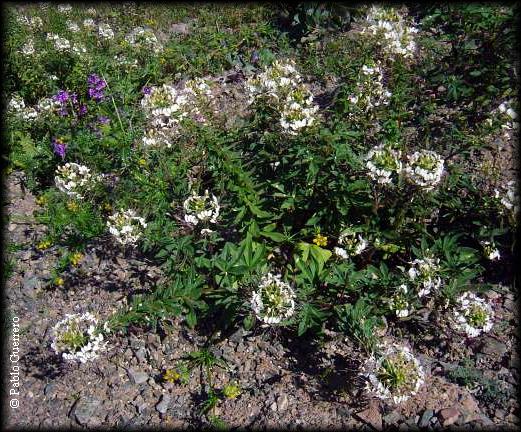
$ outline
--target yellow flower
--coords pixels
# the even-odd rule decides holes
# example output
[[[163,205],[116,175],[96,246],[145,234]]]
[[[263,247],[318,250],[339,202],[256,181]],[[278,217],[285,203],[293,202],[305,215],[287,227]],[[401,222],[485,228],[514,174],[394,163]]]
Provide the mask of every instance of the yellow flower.
[[[77,266],[83,257],[83,254],[79,252],[74,252],[76,253],[73,253],[69,259],[70,259],[70,263],[74,266]]]
[[[54,285],[59,286],[63,286],[64,282],[63,278],[59,277],[56,277],[54,280]]]
[[[241,394],[241,390],[239,386],[235,384],[227,384],[223,389],[223,394],[226,398],[230,399],[234,399]]]
[[[52,244],[53,243],[49,240],[43,240],[45,241],[41,241],[37,246],[37,249],[42,250],[48,249]]]
[[[313,244],[314,243],[318,246],[327,246],[327,237],[320,234],[317,234],[313,240]]]
[[[177,381],[181,378],[181,375],[176,371],[172,369],[169,369],[165,371],[163,375],[163,378],[165,381],[173,383]]]
[[[112,211],[112,207],[110,203],[106,202],[104,202],[102,208],[103,206],[103,210],[108,211]]]
[[[37,197],[36,200],[35,199],[37,205],[44,206],[48,201],[46,197],[42,195],[42,196]]]
[[[153,19],[149,19],[145,20],[145,22],[147,25],[152,26],[156,24],[156,21]]]
[[[166,59],[163,57],[160,58],[160,63],[162,64],[166,63]]]
[[[74,201],[69,201],[67,204],[67,209],[72,212],[77,212],[79,208],[78,204]]]
[[[138,160],[138,164],[143,167],[146,166],[147,162],[144,158],[142,158]]]

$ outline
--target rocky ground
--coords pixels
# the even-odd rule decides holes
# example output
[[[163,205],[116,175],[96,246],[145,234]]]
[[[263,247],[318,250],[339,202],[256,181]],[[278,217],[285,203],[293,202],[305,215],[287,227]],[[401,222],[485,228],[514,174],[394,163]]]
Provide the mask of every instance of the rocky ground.
[[[13,431],[21,427],[141,427],[190,428],[208,425],[207,417],[199,415],[203,394],[207,389],[203,375],[194,370],[186,384],[162,382],[162,371],[173,367],[186,354],[201,348],[207,339],[176,321],[155,331],[132,327],[128,335],[111,335],[109,352],[94,362],[79,364],[64,364],[50,348],[50,329],[65,313],[91,311],[103,320],[127,302],[132,295],[148,289],[160,276],[160,271],[141,257],[125,255],[101,241],[90,246],[79,266],[66,275],[64,287],[52,287],[51,271],[59,256],[55,247],[40,252],[35,247],[45,229],[33,219],[32,213],[37,207],[34,197],[22,188],[21,175],[13,172],[8,179],[6,246],[15,245],[9,255],[15,267],[6,284],[8,307],[7,328],[11,325],[13,315],[20,319],[20,395],[18,408],[5,407],[5,425]],[[246,332],[241,329],[219,341],[212,349],[216,355],[226,360],[228,369],[215,369],[214,377],[217,388],[235,380],[243,390],[239,397],[223,401],[214,412],[230,427],[250,428],[378,430],[392,428],[406,430],[457,427],[463,429],[514,429],[519,423],[519,408],[514,393],[518,380],[519,364],[516,348],[518,320],[514,294],[506,287],[499,285],[489,295],[496,304],[498,322],[491,334],[468,343],[447,336],[441,326],[435,333],[430,329],[421,330],[421,322],[411,323],[417,329],[410,342],[426,370],[426,384],[416,397],[399,407],[388,406],[377,400],[366,399],[361,389],[359,373],[364,357],[353,343],[340,334],[328,332],[324,343],[314,344],[277,332]],[[465,370],[462,366],[463,359],[470,359],[483,376],[468,386],[461,385]],[[400,329],[390,327],[388,336],[398,335]],[[8,387],[4,386],[4,400],[8,400]]]

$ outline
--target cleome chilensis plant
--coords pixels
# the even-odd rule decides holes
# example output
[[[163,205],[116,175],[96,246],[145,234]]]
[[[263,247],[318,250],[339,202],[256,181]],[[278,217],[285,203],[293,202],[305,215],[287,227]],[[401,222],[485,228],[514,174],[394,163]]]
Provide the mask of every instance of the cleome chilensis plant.
[[[232,44],[237,53],[216,52],[213,62],[187,61],[175,41],[165,42],[154,28],[120,26],[92,18],[81,6],[74,6],[77,19],[69,23],[52,8],[23,15],[13,9],[8,12],[6,111],[10,168],[25,172],[27,185],[39,198],[38,220],[47,226],[46,236],[38,239],[42,254],[54,244],[68,252],[53,274],[52,289],[67,289],[66,268],[79,266],[85,246],[101,241],[128,257],[141,256],[161,268],[162,276],[152,288],[130,296],[128,304],[106,318],[87,313],[64,316],[53,328],[52,349],[66,361],[92,362],[110,347],[110,340],[132,325],[153,327],[176,316],[190,328],[235,328],[292,335],[303,340],[324,338],[325,330],[337,331],[353,341],[369,360],[363,374],[368,393],[398,405],[419,392],[427,377],[412,345],[387,341],[386,331],[400,329],[395,334],[417,331],[412,323],[426,310],[432,312],[426,325],[437,326],[434,316],[444,316],[456,337],[475,338],[492,330],[495,320],[494,305],[485,295],[491,267],[511,260],[520,205],[516,182],[489,168],[490,175],[476,173],[475,153],[498,136],[510,143],[518,139],[518,102],[506,83],[513,82],[513,69],[501,63],[497,70],[484,70],[476,87],[485,95],[479,100],[468,84],[472,79],[447,78],[440,65],[456,55],[466,58],[466,46],[455,40],[453,54],[428,37],[430,29],[446,25],[443,12],[407,13],[407,7],[362,5],[341,16],[356,23],[356,37],[313,42],[319,37],[336,38],[334,32],[318,31],[321,23],[335,21],[320,7],[301,24],[307,36],[297,44],[284,35],[279,48],[271,39],[261,51],[248,37]],[[179,385],[195,367],[204,371],[207,387],[202,413],[211,412],[220,399],[240,397],[241,388],[233,383],[219,391],[212,385],[212,370],[226,365],[207,350],[190,353],[183,370],[167,369],[162,379]],[[491,40],[494,61],[498,64],[512,42],[511,36]],[[488,5],[494,29],[513,17],[497,5]],[[453,112],[446,119],[434,94],[442,88]],[[486,63],[475,48],[469,61],[477,71]],[[221,78],[222,73],[240,69],[233,80]],[[39,20],[55,27],[41,33]],[[227,109],[232,92],[240,102]],[[315,54],[319,47],[330,50],[325,57]],[[307,15],[300,8],[291,19]],[[480,121],[468,121],[471,111]]]

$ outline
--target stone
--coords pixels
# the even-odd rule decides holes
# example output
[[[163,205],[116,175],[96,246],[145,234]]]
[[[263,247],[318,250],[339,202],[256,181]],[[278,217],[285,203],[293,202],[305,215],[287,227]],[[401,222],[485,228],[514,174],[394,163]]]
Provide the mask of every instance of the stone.
[[[279,412],[285,411],[288,407],[289,401],[288,403],[288,398],[286,394],[282,394],[282,395],[278,397],[277,402],[277,408]]]
[[[490,356],[501,357],[506,353],[508,349],[506,345],[502,342],[492,337],[488,336],[489,337],[485,337],[479,347],[479,352]]]
[[[438,417],[441,424],[445,427],[454,424],[457,420],[460,415],[460,411],[453,407],[443,409],[438,413]]]
[[[421,428],[427,427],[434,415],[434,411],[430,409],[426,409],[423,413],[418,423],[418,426]]]
[[[159,413],[164,414],[167,412],[170,401],[170,396],[163,394],[159,402],[156,406],[156,409]]]
[[[187,24],[185,23],[174,23],[175,24],[172,24],[170,30],[171,28],[172,33],[181,34],[188,34],[189,32],[189,28]]]
[[[75,404],[71,413],[76,421],[82,426],[88,424],[93,418],[98,417],[96,414],[99,414],[99,409],[101,405],[101,401],[89,397],[78,399]]]
[[[148,380],[149,376],[147,373],[135,370],[131,368],[127,371],[129,377],[134,384],[142,384],[144,383]]]
[[[354,414],[355,417],[361,421],[369,425],[376,430],[382,430],[383,424],[382,416],[380,412],[378,403],[371,403],[368,408],[364,410]]]
[[[144,347],[140,347],[135,353],[136,358],[141,362],[145,362],[146,360],[146,350]]]
[[[403,417],[400,413],[396,411],[393,411],[388,414],[384,416],[383,415],[383,420],[386,425],[394,425],[398,423],[399,421],[403,419]]]

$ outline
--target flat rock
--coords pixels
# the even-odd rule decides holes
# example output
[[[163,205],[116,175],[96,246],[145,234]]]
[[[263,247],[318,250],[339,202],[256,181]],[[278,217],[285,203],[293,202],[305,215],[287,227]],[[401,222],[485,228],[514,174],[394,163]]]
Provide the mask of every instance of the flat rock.
[[[418,426],[421,428],[427,427],[429,424],[434,415],[434,411],[430,409],[426,409],[423,413],[418,423]]]
[[[166,395],[162,395],[160,400],[158,404],[156,405],[156,409],[159,413],[164,414],[167,412],[170,401],[170,396]]]
[[[87,397],[85,398],[81,398],[77,400],[71,413],[75,420],[81,425],[85,425],[89,423],[94,417],[100,417],[96,414],[100,414],[101,401],[94,398]]]
[[[459,410],[453,407],[449,408],[443,409],[438,413],[438,417],[440,422],[444,427],[447,426],[454,424],[457,420],[459,418],[460,414]]]
[[[144,383],[148,380],[149,376],[147,373],[141,371],[137,371],[131,368],[127,372],[129,377],[134,384],[140,384]]]
[[[479,347],[479,352],[491,356],[498,357],[502,357],[506,353],[508,349],[506,345],[502,342],[492,337],[485,337]]]
[[[379,405],[376,403],[371,403],[368,408],[364,410],[354,414],[355,417],[361,421],[369,425],[376,430],[382,430],[383,424],[382,416],[379,409]]]

